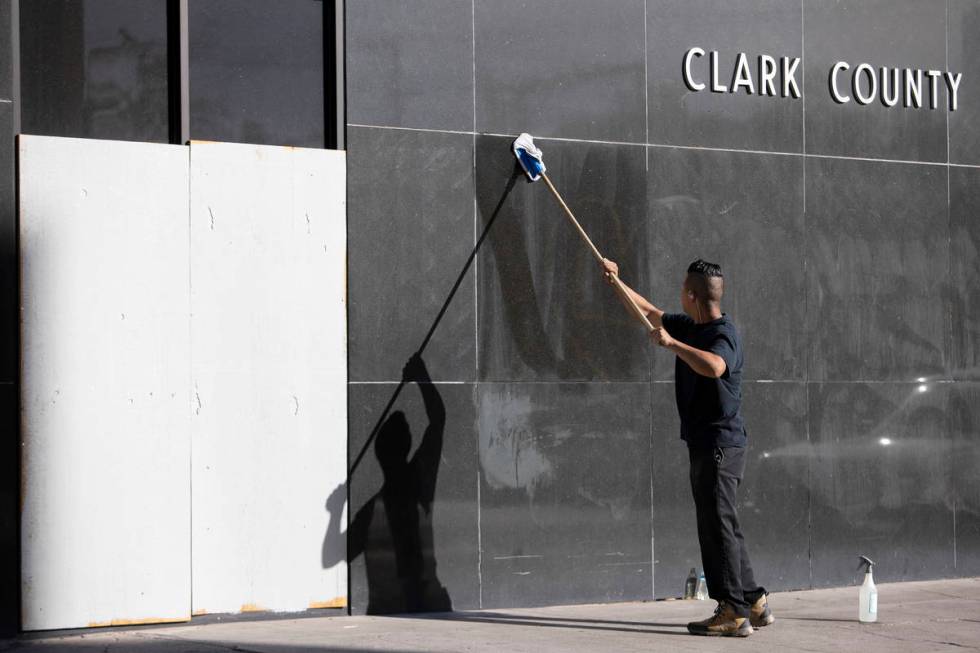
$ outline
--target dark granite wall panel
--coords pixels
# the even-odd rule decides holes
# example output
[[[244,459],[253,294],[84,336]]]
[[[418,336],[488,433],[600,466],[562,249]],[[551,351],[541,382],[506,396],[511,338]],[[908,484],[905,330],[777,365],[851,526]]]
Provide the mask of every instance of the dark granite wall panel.
[[[951,246],[950,257],[950,284],[952,336],[951,349],[951,368],[954,379],[980,379],[980,219],[980,169],[952,167],[949,172]]]
[[[349,123],[451,130],[473,130],[473,15],[471,2],[456,0],[359,0],[347,4],[347,118]]]
[[[744,387],[744,413],[750,442],[745,474],[739,490],[739,515],[757,581],[769,591],[804,588],[810,585],[808,550],[809,501],[808,474],[810,449],[806,433],[806,385],[794,383],[747,383]],[[655,588],[658,599],[682,595],[685,579],[691,567],[702,568],[698,544],[694,505],[689,484],[687,447],[679,438],[679,425],[674,405],[672,384],[652,384],[653,426],[653,509],[655,556]]]
[[[803,143],[803,99],[782,96],[781,72],[775,76],[775,97],[761,95],[771,89],[760,84],[759,55],[773,56],[779,71],[782,57],[799,58],[802,53],[802,17],[799,3],[764,0],[649,0],[647,4],[648,56],[649,142],[654,143],[790,152],[801,152]],[[712,91],[710,65],[712,51],[718,52],[718,82],[729,89],[733,88],[733,74],[738,54],[745,53],[753,83],[751,93],[742,85],[737,93]],[[685,53],[695,45],[707,53],[694,59],[691,68],[695,81],[707,85],[704,90],[694,92],[686,85],[682,72]],[[803,71],[800,64],[794,78],[802,92]]]
[[[0,343],[0,455],[0,637],[15,634],[20,627],[20,546],[19,527],[20,505],[20,453],[18,384],[19,368],[19,330],[18,269],[16,243],[15,160],[13,121],[11,49],[11,0],[0,0]]]
[[[351,381],[398,381],[403,364],[420,346],[439,313],[474,246],[473,161],[472,136],[466,135],[358,128],[348,129],[349,372]],[[475,376],[475,326],[474,285],[469,276],[459,288],[425,352],[434,380],[473,380]]]
[[[514,134],[527,131],[533,135],[645,143],[644,4],[643,0],[621,0],[601,3],[563,0],[496,0],[475,3],[476,86],[476,122],[478,132]]]
[[[809,587],[809,470],[811,450],[807,435],[807,389],[803,383],[750,383],[745,386],[743,408],[749,440],[749,455],[743,484],[739,489],[739,513],[758,583],[770,590],[800,589]]]
[[[955,509],[955,575],[960,576],[980,576],[980,476],[977,472],[980,467],[980,383],[958,383],[951,386],[949,435],[952,466],[953,501]]]
[[[963,80],[960,85],[957,111],[949,113],[949,157],[953,163],[980,165],[980,86],[977,82],[978,63],[980,63],[980,41],[977,37],[980,32],[980,4],[973,0],[949,0],[949,37],[948,50],[950,72],[963,74]]]
[[[479,385],[477,424],[480,457],[483,606],[492,607],[626,600],[651,598],[650,484],[650,411],[646,384],[487,384]]]
[[[10,33],[11,35],[11,0],[0,0],[0,99],[12,99],[12,65]]]
[[[508,183],[516,164],[509,148],[512,139],[480,136],[477,141],[477,201],[481,228],[494,221],[479,258],[480,379],[499,381],[576,380],[647,380],[647,344],[643,331],[602,278],[596,260],[543,182],[526,184],[523,177],[511,188]],[[547,149],[548,175],[600,250],[623,263],[625,274],[635,275],[646,258],[644,227],[645,187],[644,150],[639,146],[541,141]]]
[[[938,108],[930,109],[928,80],[924,76],[922,108],[904,108],[901,97],[898,106],[886,107],[879,99],[863,106],[854,99],[844,104],[835,103],[830,91],[830,71],[837,61],[848,62],[850,69],[840,76],[839,88],[842,93],[852,97],[851,74],[860,64],[867,63],[880,72],[880,67],[946,71],[946,0],[844,0],[837,2],[825,0],[804,0],[805,42],[806,153],[923,161],[947,161],[945,95],[942,79],[939,83]],[[867,94],[866,75],[862,74],[862,93]]]
[[[804,379],[803,215],[802,208],[803,163],[800,157],[650,147],[647,188],[649,255],[646,259],[652,284],[650,300],[666,311],[679,313],[681,288],[687,266],[698,257],[721,265],[727,286],[722,305],[740,327],[746,352],[745,379]],[[659,358],[654,366],[657,378],[673,378],[673,363],[661,364]]]
[[[680,424],[674,397],[674,384],[662,383],[650,383],[651,423],[652,510],[654,571],[653,578],[656,599],[683,596],[684,582],[691,568],[702,569],[696,529],[696,519],[690,485],[687,447],[680,437]],[[660,356],[671,358],[661,351]]]
[[[434,514],[456,513],[460,529],[478,523],[477,563],[462,531],[445,532],[438,573],[455,605],[514,606],[679,596],[689,568],[701,566],[686,458],[674,402],[673,355],[653,347],[610,288],[545,185],[517,175],[510,147],[517,132],[530,131],[544,151],[550,177],[602,252],[620,264],[623,278],[666,310],[678,311],[684,270],[698,256],[722,264],[728,288],[723,305],[742,333],[746,354],[744,405],[750,445],[739,509],[758,579],[771,591],[852,583],[860,552],[877,560],[882,581],[980,574],[980,485],[976,484],[980,357],[976,288],[980,287],[980,168],[948,167],[946,162],[980,164],[980,100],[970,73],[980,62],[977,0],[948,0],[928,0],[632,0],[598,3],[581,0],[419,0],[413,3],[367,0],[348,7],[348,121],[387,129],[350,128],[349,161],[351,456],[390,388],[360,382],[399,379],[401,366],[429,328],[477,237],[490,230],[426,354],[443,393],[479,454],[472,488],[443,463]],[[836,62],[964,73],[957,112],[948,113],[945,85],[931,110],[927,78],[922,109],[833,103],[829,72]],[[710,52],[718,51],[721,83],[731,87],[736,56],[746,53],[754,93],[694,92],[683,83],[683,55],[695,45],[709,53],[695,61],[696,76],[710,84]],[[803,59],[796,74],[806,98],[778,97],[760,96],[758,55]],[[369,454],[370,482],[354,478],[355,512],[375,490],[380,472]],[[354,610],[366,610],[364,562],[354,562]],[[474,586],[462,570],[481,571]]]
[[[920,377],[943,377],[947,373],[949,313],[945,279],[949,258],[949,233],[946,213],[947,175],[946,167],[830,159],[808,159],[806,177],[807,316],[810,380],[879,380],[910,381]]]
[[[403,388],[350,481],[350,529],[348,538],[351,608],[354,613],[387,613],[423,610],[473,609],[479,606],[479,551],[477,514],[478,470],[475,430],[475,391],[473,385],[410,384]],[[351,462],[363,448],[398,385],[394,384],[353,384],[349,391],[349,454]],[[382,466],[380,460],[392,461]],[[445,413],[441,419],[439,405]]]
[[[20,540],[18,523],[20,514],[20,475],[19,471],[20,449],[16,426],[19,419],[19,401],[17,384],[0,383],[0,422],[3,426],[0,438],[0,637],[15,633],[19,629],[20,591]]]
[[[13,103],[0,102],[0,382],[13,382],[19,378],[19,306],[17,237],[15,194],[15,166],[13,124]]]
[[[953,575],[953,480],[949,438],[946,425],[950,401],[950,384],[848,383],[812,384],[809,390],[810,435],[814,450],[811,472],[811,530],[813,586],[847,585],[861,580],[856,570],[858,555],[866,555],[876,562],[875,578],[886,582]]]

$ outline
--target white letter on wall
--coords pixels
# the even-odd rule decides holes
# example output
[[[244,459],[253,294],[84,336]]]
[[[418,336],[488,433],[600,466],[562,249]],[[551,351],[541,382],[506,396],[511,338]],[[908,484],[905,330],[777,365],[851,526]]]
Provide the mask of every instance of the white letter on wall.
[[[914,85],[912,75],[913,71],[909,69],[905,69],[905,107],[921,108],[921,94],[922,72],[921,70],[914,71],[915,75]]]
[[[691,62],[694,57],[700,57],[704,55],[705,51],[697,46],[687,51],[684,57],[683,68],[683,75],[685,83],[690,90],[695,92],[704,90],[705,84],[694,81],[691,71]]]
[[[837,76],[840,71],[849,69],[850,67],[848,63],[842,61],[837,63],[831,68],[830,79],[830,88],[833,99],[839,104],[843,104],[850,101],[850,97],[841,95],[838,89],[837,82]]]
[[[800,98],[801,94],[800,90],[795,79],[795,74],[800,62],[800,58],[795,58],[791,59],[787,57],[782,57],[782,97],[788,97],[791,93],[794,98]]]
[[[754,94],[754,86],[746,56],[744,53],[739,53],[736,62],[735,70],[732,83],[732,93],[736,92],[742,87],[746,88],[748,94]]]
[[[893,107],[898,103],[901,83],[900,80],[900,69],[897,68],[889,70],[886,66],[881,68],[881,100],[884,106],[889,107]],[[889,84],[891,85],[889,91]]]
[[[774,58],[764,54],[759,56],[759,95],[775,96],[776,94],[774,82],[776,74],[776,62]]]
[[[938,80],[942,75],[941,71],[929,70],[925,75],[929,78],[930,88],[930,108],[935,110],[938,106]]]
[[[862,105],[868,105],[873,101],[877,93],[877,81],[874,70],[870,65],[862,62],[855,70],[852,79],[852,83],[853,93],[857,102]],[[861,76],[863,72],[867,74],[869,81],[869,91],[867,95],[861,94]]]
[[[953,74],[948,72],[945,74],[945,78],[950,94],[950,99],[949,103],[950,111],[956,111],[958,106],[957,96],[958,88],[962,78],[962,73]]]
[[[714,92],[718,92],[723,93],[728,91],[727,87],[720,84],[718,80],[718,51],[712,51],[710,55],[712,84],[711,90]]]

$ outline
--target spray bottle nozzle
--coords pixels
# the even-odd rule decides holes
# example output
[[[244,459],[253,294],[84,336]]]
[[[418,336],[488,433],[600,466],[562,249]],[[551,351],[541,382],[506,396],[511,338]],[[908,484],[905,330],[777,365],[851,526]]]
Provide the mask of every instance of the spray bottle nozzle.
[[[864,569],[867,572],[871,572],[872,569],[875,563],[866,556],[859,556],[860,561],[859,563],[858,570]]]

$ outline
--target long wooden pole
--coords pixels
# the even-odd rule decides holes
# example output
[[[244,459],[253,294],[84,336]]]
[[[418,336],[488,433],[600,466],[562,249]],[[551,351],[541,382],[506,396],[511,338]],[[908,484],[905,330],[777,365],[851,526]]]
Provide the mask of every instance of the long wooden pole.
[[[542,172],[541,176],[552,193],[559,203],[578,232],[590,249],[597,262],[602,263],[604,258],[580,224],[546,174]],[[636,316],[644,325],[648,331],[653,331],[654,327],[643,311],[637,304],[623,283],[617,275],[612,275],[616,289],[622,297],[626,300]]]

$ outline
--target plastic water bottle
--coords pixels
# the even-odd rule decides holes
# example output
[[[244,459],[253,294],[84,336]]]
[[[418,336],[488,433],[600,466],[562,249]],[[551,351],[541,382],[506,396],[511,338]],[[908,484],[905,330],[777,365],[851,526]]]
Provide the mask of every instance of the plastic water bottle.
[[[691,569],[685,583],[683,598],[686,600],[690,600],[695,599],[698,579],[696,568],[691,568]]]
[[[703,572],[699,575],[697,584],[696,595],[697,600],[704,600],[708,599],[708,592]]]
[[[873,577],[872,569],[875,563],[865,556],[860,556],[860,563],[858,569],[865,568],[865,573],[864,580],[859,592],[859,621],[863,623],[871,623],[877,621],[877,592]]]

